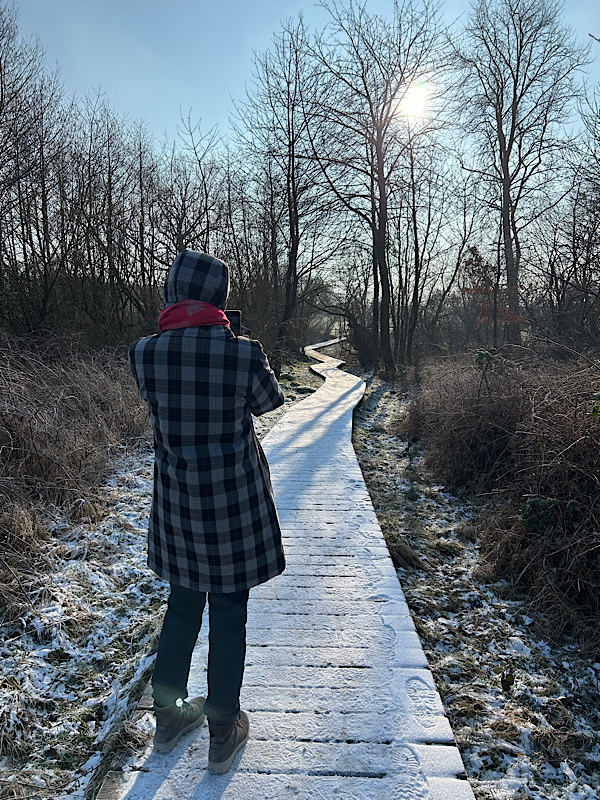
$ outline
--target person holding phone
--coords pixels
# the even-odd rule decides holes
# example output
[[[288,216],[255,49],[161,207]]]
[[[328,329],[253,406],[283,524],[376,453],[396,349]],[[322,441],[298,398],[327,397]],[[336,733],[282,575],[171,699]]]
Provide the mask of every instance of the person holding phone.
[[[281,534],[266,458],[254,431],[252,415],[260,415],[284,404],[283,394],[259,342],[233,334],[225,310],[229,289],[228,267],[223,261],[202,253],[188,250],[178,253],[168,273],[164,290],[165,306],[159,316],[159,334],[137,340],[130,348],[130,364],[141,395],[147,403],[154,436],[155,460],[153,494],[148,533],[148,565],[171,586],[152,681],[156,724],[154,747],[157,752],[170,752],[183,734],[201,724],[207,715],[210,734],[209,770],[225,773],[249,735],[249,721],[239,702],[246,648],[245,637],[249,589],[283,572],[285,565]],[[186,699],[190,663],[207,599],[209,608],[208,696]]]

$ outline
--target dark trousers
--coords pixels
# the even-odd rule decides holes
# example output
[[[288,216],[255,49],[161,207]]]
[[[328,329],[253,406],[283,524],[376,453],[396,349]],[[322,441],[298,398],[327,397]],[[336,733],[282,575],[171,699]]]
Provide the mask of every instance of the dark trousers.
[[[235,719],[240,709],[239,698],[243,676],[246,647],[246,625],[249,590],[231,593],[212,593],[208,595],[209,613],[208,694],[204,710],[210,721],[216,724],[223,724]],[[184,699],[188,696],[187,687],[191,659],[201,625],[208,593],[187,589],[171,584],[171,591],[160,637],[152,684],[155,703],[160,706],[172,705],[179,698]]]

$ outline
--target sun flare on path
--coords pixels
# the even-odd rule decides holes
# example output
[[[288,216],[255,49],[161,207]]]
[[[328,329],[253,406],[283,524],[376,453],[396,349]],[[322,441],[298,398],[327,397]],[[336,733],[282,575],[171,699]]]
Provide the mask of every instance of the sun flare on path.
[[[398,113],[410,120],[423,117],[425,110],[427,98],[427,87],[423,84],[412,84],[406,91],[398,105]]]

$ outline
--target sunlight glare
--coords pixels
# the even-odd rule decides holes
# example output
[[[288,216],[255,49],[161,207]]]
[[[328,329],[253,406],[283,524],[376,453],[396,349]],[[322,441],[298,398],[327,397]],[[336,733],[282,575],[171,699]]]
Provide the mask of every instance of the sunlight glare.
[[[398,106],[399,113],[410,119],[417,119],[424,115],[427,97],[427,90],[425,84],[413,84],[408,88]]]

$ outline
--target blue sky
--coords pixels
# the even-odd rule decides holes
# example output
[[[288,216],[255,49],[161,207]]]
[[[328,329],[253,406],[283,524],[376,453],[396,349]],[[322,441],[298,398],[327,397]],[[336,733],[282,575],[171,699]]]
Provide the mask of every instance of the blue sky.
[[[202,121],[203,131],[218,123],[223,134],[227,132],[227,115],[232,106],[231,97],[243,100],[246,85],[251,81],[253,51],[267,48],[282,19],[294,17],[303,9],[305,21],[312,28],[320,28],[327,14],[311,0],[113,0],[16,0],[21,33],[27,37],[37,32],[45,48],[48,62],[53,66],[58,64],[67,90],[81,97],[90,90],[102,88],[114,110],[134,120],[144,119],[153,134],[173,137],[182,112]],[[588,32],[600,37],[600,0],[567,0],[564,21],[573,26],[581,41],[589,41]],[[452,20],[469,10],[469,0],[447,0],[443,4],[446,20]],[[369,9],[391,16],[392,0],[369,0]],[[594,83],[600,83],[600,44],[592,42],[592,52],[598,55],[590,76]]]

